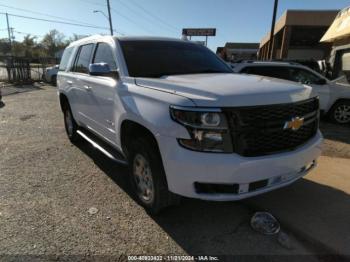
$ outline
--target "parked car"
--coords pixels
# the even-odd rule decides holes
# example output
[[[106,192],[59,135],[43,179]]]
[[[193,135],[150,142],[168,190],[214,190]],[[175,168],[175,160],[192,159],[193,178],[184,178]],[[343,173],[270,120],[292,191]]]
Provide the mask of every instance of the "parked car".
[[[44,72],[43,77],[44,81],[45,81],[54,85],[55,87],[57,84],[57,74],[59,69],[59,65],[54,65],[56,66],[48,67],[46,68]]]
[[[261,62],[247,62],[235,64],[233,68],[234,72],[241,73],[258,75],[283,79],[301,83],[310,86],[318,93],[320,100],[320,108],[322,113],[327,115],[334,122],[340,124],[350,124],[350,85],[346,85],[338,83],[335,81],[331,81],[322,75],[305,66],[296,63],[282,62]]]
[[[109,157],[121,163],[129,164],[129,176],[137,200],[148,210],[155,213],[164,207],[178,202],[181,196],[217,201],[237,200],[257,195],[291,184],[314,168],[321,151],[322,136],[318,128],[319,118],[319,102],[311,87],[276,79],[233,74],[231,68],[206,47],[187,41],[164,38],[94,36],[73,42],[65,49],[58,73],[58,94],[68,138],[73,142],[83,138]]]

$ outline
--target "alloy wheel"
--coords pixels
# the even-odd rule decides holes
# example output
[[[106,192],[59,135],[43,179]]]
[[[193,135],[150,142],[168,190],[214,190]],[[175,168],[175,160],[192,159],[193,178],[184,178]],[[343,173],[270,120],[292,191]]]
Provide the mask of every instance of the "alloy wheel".
[[[334,112],[334,119],[339,123],[343,124],[350,123],[350,105],[348,105],[342,104],[337,107]]]
[[[152,203],[154,198],[154,188],[151,168],[149,163],[145,157],[140,154],[137,154],[134,159],[133,164],[133,173],[135,184],[136,184],[138,197],[145,203]]]

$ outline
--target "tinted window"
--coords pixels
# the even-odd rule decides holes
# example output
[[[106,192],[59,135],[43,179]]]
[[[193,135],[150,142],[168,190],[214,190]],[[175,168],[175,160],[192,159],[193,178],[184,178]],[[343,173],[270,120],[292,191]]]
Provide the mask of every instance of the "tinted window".
[[[126,62],[130,76],[137,77],[159,77],[169,75],[207,73],[232,73],[231,69],[211,51],[205,47],[195,43],[175,41],[156,41],[148,40],[144,41],[120,40],[120,42]]]
[[[94,59],[93,63],[107,63],[111,69],[112,70],[116,70],[117,68],[114,58],[113,53],[111,48],[108,44],[104,43],[99,43],[96,50]]]
[[[70,57],[73,51],[73,49],[71,46],[70,48],[66,48],[64,52],[59,66],[59,70],[61,71],[65,71],[67,68]]]
[[[314,74],[306,70],[298,68],[289,68],[290,72],[290,80],[293,81],[305,84],[316,84],[320,83],[320,78]]]
[[[321,79],[321,78],[309,71],[301,68],[291,67],[286,67],[280,66],[276,67],[270,66],[253,66],[251,67],[247,67],[241,70],[241,73],[254,74],[264,76],[273,77],[296,82],[304,84],[319,84]]]
[[[241,69],[241,73],[253,74],[258,75],[277,78],[288,80],[290,80],[290,77],[288,68],[284,67],[276,66],[250,66],[252,67],[247,67],[242,70]]]
[[[92,53],[93,49],[93,44],[89,44],[80,47],[80,51],[78,53],[78,57],[77,57],[74,69],[75,72],[88,73],[89,71],[89,67]]]

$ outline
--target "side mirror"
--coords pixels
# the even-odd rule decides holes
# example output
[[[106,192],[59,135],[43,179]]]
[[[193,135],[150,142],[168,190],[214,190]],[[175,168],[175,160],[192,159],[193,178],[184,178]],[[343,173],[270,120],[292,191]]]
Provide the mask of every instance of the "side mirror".
[[[118,79],[119,75],[117,71],[112,71],[107,63],[95,63],[89,65],[89,74],[93,76],[106,76],[113,77],[117,79]]]

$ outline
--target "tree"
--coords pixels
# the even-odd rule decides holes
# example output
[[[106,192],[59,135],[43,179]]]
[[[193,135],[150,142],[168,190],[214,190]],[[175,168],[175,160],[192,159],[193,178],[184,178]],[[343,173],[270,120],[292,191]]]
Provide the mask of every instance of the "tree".
[[[41,41],[38,41],[36,36],[28,34],[25,36],[21,42],[17,41],[12,41],[12,51],[9,43],[7,38],[0,39],[0,55],[11,55],[22,57],[32,58],[55,57],[55,55],[58,51],[62,51],[70,42],[78,40],[87,36],[83,35],[75,34],[67,39],[65,37],[63,34],[56,30],[51,30],[45,35]]]
[[[41,42],[42,45],[46,51],[48,56],[54,56],[56,52],[66,47],[68,43],[65,41],[64,40],[64,35],[58,31],[54,29],[45,35]]]
[[[9,54],[10,52],[10,45],[7,38],[2,38],[4,39],[0,39],[0,54],[5,55]]]
[[[29,58],[33,57],[33,54],[34,48],[37,44],[36,41],[36,37],[29,34],[25,36],[22,42],[22,44],[24,51],[24,56]]]
[[[85,37],[87,37],[87,35],[83,35],[75,34],[74,32],[73,36],[68,39],[68,43],[75,41],[76,41]]]

